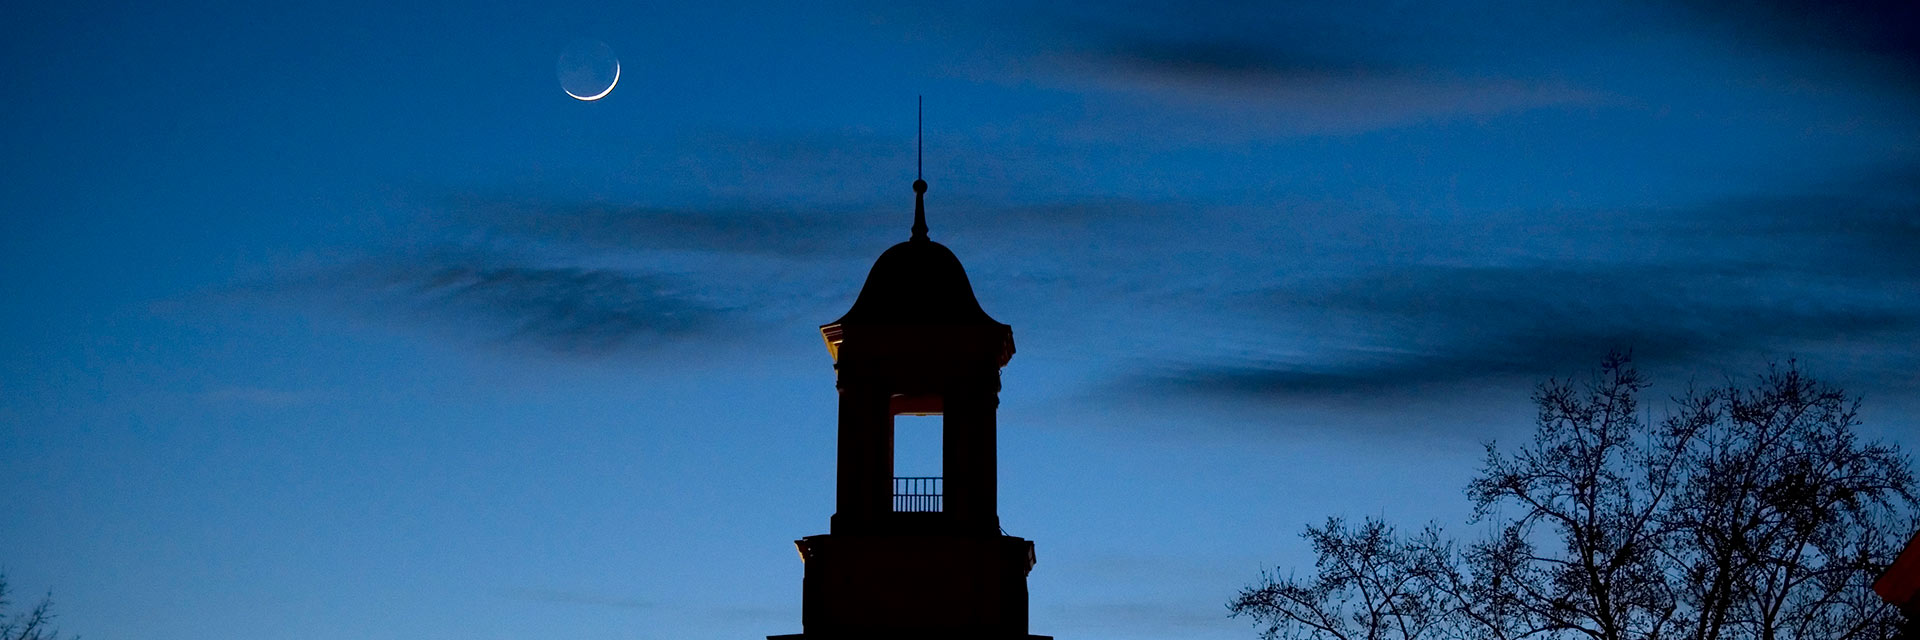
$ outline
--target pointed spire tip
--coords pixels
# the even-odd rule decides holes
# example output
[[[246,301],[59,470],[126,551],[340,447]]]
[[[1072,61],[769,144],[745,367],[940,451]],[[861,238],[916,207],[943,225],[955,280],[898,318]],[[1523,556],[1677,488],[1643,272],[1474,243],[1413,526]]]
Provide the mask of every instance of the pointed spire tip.
[[[923,179],[922,170],[923,164],[924,96],[919,96],[917,102],[918,109],[917,116],[916,147],[916,179],[912,186],[916,195],[914,224],[911,229],[911,240],[920,241],[928,241],[924,204],[924,195],[928,185]]]

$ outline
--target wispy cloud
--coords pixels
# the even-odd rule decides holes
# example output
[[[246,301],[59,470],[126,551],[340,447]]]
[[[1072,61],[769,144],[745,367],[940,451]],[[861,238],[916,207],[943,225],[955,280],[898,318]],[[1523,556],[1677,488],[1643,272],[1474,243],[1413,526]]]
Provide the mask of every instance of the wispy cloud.
[[[1306,52],[1244,42],[1237,39],[1174,39],[1150,37],[1117,38],[1093,50],[1064,54],[1059,57],[1061,75],[1109,90],[1138,93],[1166,106],[1182,109],[1183,119],[1231,120],[1241,133],[1310,133],[1366,130],[1418,121],[1483,115],[1548,106],[1589,103],[1603,98],[1595,92],[1571,86],[1560,80],[1536,79],[1481,70],[1402,66],[1328,52]]]
[[[1852,0],[1845,2],[1825,2],[1818,0],[1771,0],[1759,2],[1730,2],[1722,0],[1697,0],[1685,4],[1699,12],[1703,21],[1730,26],[1734,36],[1744,41],[1768,47],[1810,53],[1844,53],[1878,57],[1887,65],[1879,70],[1908,74],[1920,67],[1920,38],[1915,38],[1911,26],[1920,22],[1920,6],[1899,0]]]
[[[705,301],[685,283],[666,275],[604,269],[565,267],[439,265],[419,275],[408,285],[428,306],[458,314],[469,313],[491,318],[513,328],[507,338],[531,340],[561,351],[599,353],[621,347],[641,336],[678,336],[711,326],[725,315],[726,309]]]
[[[1196,603],[1184,606],[1161,599],[1143,599],[1135,601],[1067,604],[1053,606],[1047,613],[1072,628],[1105,630],[1108,634],[1120,633],[1128,637],[1177,637],[1199,631],[1238,627],[1241,623],[1229,620],[1222,606],[1212,602]]]
[[[1290,398],[1425,393],[1435,385],[1537,379],[1583,366],[1608,349],[1631,348],[1650,366],[1740,357],[1856,351],[1845,359],[1864,373],[1907,365],[1894,345],[1920,335],[1920,307],[1903,293],[1920,274],[1920,214],[1911,168],[1894,167],[1829,185],[1792,185],[1688,207],[1591,210],[1448,211],[1442,215],[1279,199],[1149,201],[1119,197],[1064,198],[1045,203],[996,201],[976,194],[933,202],[935,238],[950,242],[968,265],[989,311],[1049,340],[1080,340],[1087,325],[1107,327],[1107,344],[1056,344],[1108,364],[1079,372],[1125,370],[1114,383],[1175,391],[1151,396],[1172,403],[1227,397],[1263,402]],[[648,345],[700,336],[724,342],[752,332],[716,330],[823,322],[849,305],[873,256],[902,237],[908,202],[770,207],[743,202],[687,206],[471,195],[436,200],[434,220],[417,235],[282,282],[360,313],[570,355],[642,353]],[[1168,317],[1191,319],[1177,332],[1165,332]]]
[[[503,596],[511,599],[534,602],[569,604],[636,610],[654,608],[657,604],[643,599],[616,596],[587,592],[546,589],[518,589],[503,592]]]
[[[1432,246],[1398,258],[1294,280],[1223,300],[1239,313],[1264,318],[1276,335],[1309,336],[1318,344],[1293,350],[1229,354],[1168,362],[1134,383],[1198,395],[1266,400],[1417,392],[1433,387],[1505,380],[1535,380],[1575,370],[1610,349],[1632,349],[1643,364],[1653,368],[1810,355],[1854,369],[1839,374],[1867,383],[1916,364],[1906,346],[1920,339],[1920,301],[1910,295],[1920,267],[1910,248],[1920,239],[1920,204],[1907,187],[1881,183],[1856,196],[1824,190],[1802,194],[1745,197],[1682,210],[1648,210],[1589,216],[1579,223],[1479,238],[1492,244],[1471,257],[1450,251],[1444,228],[1427,239]]]
[[[644,339],[674,340],[742,320],[738,309],[720,301],[685,278],[671,273],[633,268],[546,263],[530,258],[466,251],[441,251],[415,255],[359,256],[329,265],[304,267],[243,287],[237,295],[320,305],[352,315],[504,343],[530,346],[561,354],[598,356],[620,351],[644,350]]]
[[[1194,393],[1272,397],[1373,393],[1499,379],[1538,379],[1567,372],[1611,349],[1632,349],[1642,362],[1655,367],[1705,361],[1732,354],[1791,354],[1848,340],[1894,345],[1920,336],[1920,310],[1908,305],[1830,296],[1813,305],[1799,299],[1768,299],[1753,291],[1709,291],[1711,275],[1651,268],[1585,272],[1538,268],[1479,268],[1417,267],[1339,283],[1336,290],[1276,294],[1274,302],[1307,307],[1308,321],[1294,329],[1340,335],[1338,327],[1360,325],[1363,329],[1342,336],[1350,346],[1316,350],[1297,359],[1221,361],[1195,366],[1174,366],[1155,381]]]
[[[1202,13],[1176,2],[1131,3],[1124,12],[1039,9],[1003,12],[1023,16],[1015,30],[1026,35],[1023,55],[999,65],[984,76],[1017,76],[1098,96],[1077,131],[1122,130],[1135,137],[1150,130],[1191,144],[1306,134],[1360,132],[1415,123],[1608,100],[1606,94],[1525,65],[1520,52],[1540,53],[1565,41],[1524,35],[1571,27],[1514,7],[1488,8],[1485,14],[1502,16],[1501,25],[1455,15],[1466,11],[1400,3],[1344,5],[1221,3]]]
[[[452,202],[459,228],[449,229],[450,235],[480,231],[508,235],[518,239],[557,243],[576,249],[631,251],[653,250],[765,256],[790,259],[845,258],[860,245],[882,243],[883,222],[903,219],[899,212],[864,206],[837,209],[757,207],[737,204],[712,207],[664,207],[615,203],[462,197]]]

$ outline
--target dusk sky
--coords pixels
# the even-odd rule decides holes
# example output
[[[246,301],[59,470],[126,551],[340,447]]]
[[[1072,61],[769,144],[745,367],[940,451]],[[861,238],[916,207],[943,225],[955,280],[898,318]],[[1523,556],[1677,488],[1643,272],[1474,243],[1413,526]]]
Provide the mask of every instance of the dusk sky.
[[[1338,514],[1477,535],[1463,491],[1488,443],[1529,437],[1534,383],[1590,371],[1610,348],[1630,349],[1662,397],[1788,360],[1863,397],[1864,435],[1920,449],[1920,8],[1913,4],[1520,2],[740,4],[342,2],[296,6],[267,2],[30,3],[8,8],[0,30],[0,560],[18,608],[51,589],[61,628],[94,640],[596,638],[734,640],[801,631],[799,537],[826,532],[834,501],[835,373],[817,328],[848,310],[874,259],[911,225],[916,96],[924,95],[929,234],[963,260],[983,308],[1013,328],[1019,351],[1004,371],[999,435],[1001,524],[1036,543],[1031,630],[1061,638],[1253,639],[1252,622],[1228,618],[1224,603],[1264,569],[1312,569],[1300,528]],[[599,102],[570,99],[555,77],[560,52],[582,38],[606,43],[622,62],[619,85]]]

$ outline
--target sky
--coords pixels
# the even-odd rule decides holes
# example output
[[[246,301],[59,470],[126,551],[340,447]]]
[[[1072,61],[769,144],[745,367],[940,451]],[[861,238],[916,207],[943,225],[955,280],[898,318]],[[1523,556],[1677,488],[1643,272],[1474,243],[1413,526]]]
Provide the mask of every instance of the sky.
[[[961,257],[984,309],[1012,327],[1020,350],[1004,371],[999,437],[1002,527],[1036,542],[1031,630],[1061,638],[1253,638],[1251,622],[1226,617],[1225,601],[1267,569],[1310,569],[1300,529],[1335,514],[1476,534],[1462,490],[1488,444],[1528,437],[1534,384],[1589,372],[1610,349],[1630,349],[1661,398],[1789,361],[1862,397],[1865,436],[1920,448],[1920,87],[1919,10],[1909,3],[1539,2],[742,4],[333,2],[35,3],[9,9],[0,37],[0,563],[19,603],[51,590],[62,628],[92,638],[748,638],[799,631],[801,563],[790,541],[825,532],[834,505],[835,379],[817,328],[847,310],[873,260],[911,224],[916,96],[923,96],[930,235]],[[603,100],[582,103],[560,91],[555,60],[579,39],[603,41],[621,60],[621,83]]]

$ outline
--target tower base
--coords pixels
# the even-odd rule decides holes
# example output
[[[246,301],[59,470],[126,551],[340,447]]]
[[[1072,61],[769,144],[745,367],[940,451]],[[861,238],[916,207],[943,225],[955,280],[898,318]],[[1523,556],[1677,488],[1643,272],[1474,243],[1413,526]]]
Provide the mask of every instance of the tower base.
[[[870,535],[827,534],[795,541],[806,564],[803,592],[803,633],[768,637],[772,640],[1051,640],[1028,632],[1026,578],[1035,562],[1033,544],[1024,538],[1002,535]]]

